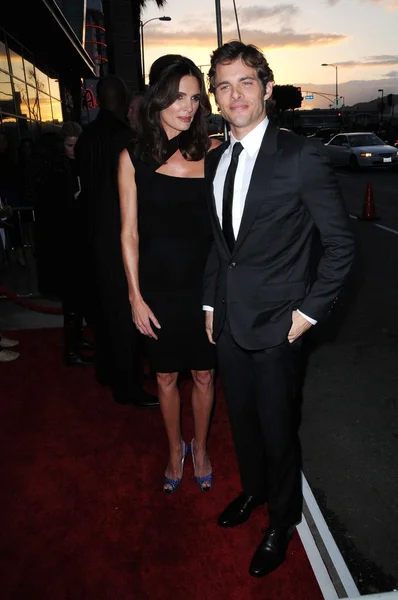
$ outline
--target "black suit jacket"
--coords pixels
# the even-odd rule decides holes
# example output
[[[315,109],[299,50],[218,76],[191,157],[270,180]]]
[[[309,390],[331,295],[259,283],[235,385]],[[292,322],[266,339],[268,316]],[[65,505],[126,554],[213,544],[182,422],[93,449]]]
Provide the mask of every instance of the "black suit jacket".
[[[204,304],[214,307],[213,335],[215,340],[219,337],[228,309],[228,319],[234,339],[243,348],[253,350],[275,346],[286,340],[291,324],[292,310],[297,309],[318,321],[325,317],[338,296],[353,261],[354,244],[348,216],[333,169],[318,143],[280,129],[269,123],[253,171],[237,240],[232,254],[227,247],[216,212],[213,183],[218,164],[228,144],[223,144],[207,155],[206,172],[208,198],[214,233],[214,243],[206,266]],[[310,259],[314,227],[319,230],[323,251],[315,283],[310,283]]]

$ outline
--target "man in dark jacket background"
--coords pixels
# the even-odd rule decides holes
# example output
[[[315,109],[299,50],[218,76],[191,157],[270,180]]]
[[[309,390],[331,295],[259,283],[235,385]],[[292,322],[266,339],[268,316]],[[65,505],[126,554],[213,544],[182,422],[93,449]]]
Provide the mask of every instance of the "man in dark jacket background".
[[[96,353],[96,374],[99,382],[111,387],[116,402],[145,408],[159,405],[157,399],[143,390],[139,350],[139,335],[133,324],[121,251],[120,238],[121,227],[117,180],[118,161],[120,152],[131,142],[132,131],[127,120],[128,100],[126,87],[123,81],[114,75],[100,79],[97,85],[97,97],[100,108],[97,118],[83,132],[76,147],[76,155],[80,175],[86,234],[88,288],[94,310]]]

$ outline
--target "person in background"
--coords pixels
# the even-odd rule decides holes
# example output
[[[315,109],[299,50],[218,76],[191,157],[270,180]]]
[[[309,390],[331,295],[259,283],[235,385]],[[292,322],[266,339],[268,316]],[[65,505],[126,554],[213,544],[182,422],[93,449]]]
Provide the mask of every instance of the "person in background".
[[[207,437],[213,401],[215,353],[205,334],[201,300],[204,269],[212,239],[205,197],[204,158],[212,146],[207,133],[206,120],[210,107],[201,72],[190,59],[177,55],[167,55],[155,61],[151,69],[149,89],[141,104],[136,135],[133,143],[121,153],[119,164],[119,188],[122,222],[122,247],[132,313],[137,330],[145,336],[145,345],[151,369],[156,374],[160,404],[169,444],[169,457],[164,478],[163,491],[171,494],[179,488],[188,447],[182,437],[180,415],[181,410],[178,386],[178,374],[190,370],[193,378],[192,402],[195,436],[190,445],[196,480],[202,492],[212,488],[212,470],[207,451]]]
[[[121,404],[142,408],[158,407],[158,400],[143,389],[143,373],[137,333],[132,320],[126,277],[123,266],[120,237],[121,227],[117,179],[117,169],[119,154],[132,139],[132,130],[127,120],[128,101],[125,83],[118,76],[109,76],[99,80],[97,87],[97,97],[100,108],[97,118],[85,129],[76,146],[76,154],[81,183],[87,263],[86,269],[87,275],[91,274],[91,286],[90,303],[94,306],[95,356],[96,375],[99,382],[111,387],[115,401]]]
[[[138,91],[133,94],[130,100],[127,114],[127,118],[134,133],[137,129],[138,125],[137,121],[139,114],[139,108],[142,101],[145,96],[145,92]]]
[[[77,171],[75,156],[75,146],[82,132],[82,128],[78,123],[71,121],[64,123],[62,127],[63,147],[63,154],[57,187],[61,204],[60,209],[61,219],[59,231],[61,238],[59,263],[60,261],[60,293],[64,318],[64,361],[69,366],[86,366],[94,364],[92,358],[84,354],[81,350],[92,350],[92,345],[83,335],[83,324],[84,316],[88,322],[85,289],[84,254],[81,201],[80,194],[81,190],[80,181]]]

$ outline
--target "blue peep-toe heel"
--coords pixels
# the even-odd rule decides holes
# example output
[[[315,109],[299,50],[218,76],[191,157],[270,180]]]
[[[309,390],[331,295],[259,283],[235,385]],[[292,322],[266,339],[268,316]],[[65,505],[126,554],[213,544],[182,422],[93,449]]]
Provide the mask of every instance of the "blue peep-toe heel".
[[[202,476],[195,476],[195,480],[197,484],[202,492],[207,492],[211,490],[213,481],[213,472],[211,471],[208,475]],[[192,439],[190,447],[191,449],[192,460],[194,469],[195,471],[195,458],[193,444],[194,446],[194,439]]]
[[[164,474],[164,480],[163,491],[168,494],[172,494],[177,490],[180,485],[182,478],[173,479],[168,477]],[[189,446],[183,441],[183,456],[181,460],[182,471],[183,469],[185,460],[189,451]]]

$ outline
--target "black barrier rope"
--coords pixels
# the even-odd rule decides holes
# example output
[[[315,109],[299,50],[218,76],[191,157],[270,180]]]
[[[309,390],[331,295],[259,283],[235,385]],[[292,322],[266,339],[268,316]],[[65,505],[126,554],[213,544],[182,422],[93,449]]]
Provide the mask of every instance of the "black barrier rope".
[[[19,297],[18,295],[0,285],[0,295],[4,296],[13,302],[27,309],[37,312],[54,315],[62,315],[63,313],[61,307],[55,307],[40,305],[24,298]]]

